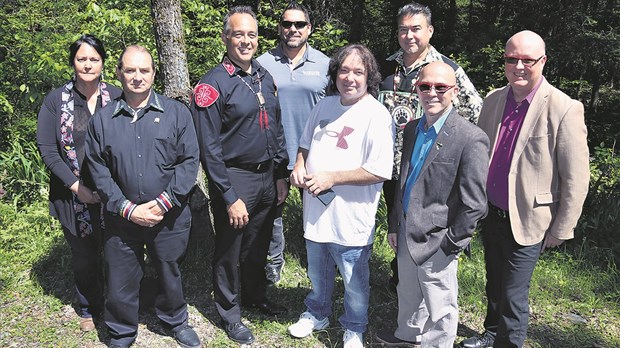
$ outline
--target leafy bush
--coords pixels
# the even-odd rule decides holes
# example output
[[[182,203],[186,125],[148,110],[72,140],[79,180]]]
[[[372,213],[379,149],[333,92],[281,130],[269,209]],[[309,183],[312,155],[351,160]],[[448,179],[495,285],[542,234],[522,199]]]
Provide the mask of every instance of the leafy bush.
[[[62,235],[58,222],[52,218],[49,214],[47,202],[41,200],[21,207],[17,207],[6,202],[0,201],[0,250],[2,250],[0,261],[0,265],[11,260],[19,259],[23,263],[30,264],[37,259],[47,251],[47,247],[50,242]],[[4,259],[5,256],[9,258]]]
[[[595,255],[600,253],[590,253],[596,249],[606,250],[614,255],[616,264],[620,266],[620,242],[617,238],[617,230],[620,223],[620,158],[615,152],[615,144],[609,148],[602,143],[594,149],[591,159],[590,166],[591,175],[589,192],[579,224],[575,231],[577,244],[581,253],[585,249],[590,254]]]
[[[47,186],[49,179],[49,175],[38,151],[35,144],[31,142],[16,141],[11,144],[9,149],[5,151],[0,151],[0,186],[6,191],[3,200],[11,201],[15,207],[20,206],[38,201],[44,201],[47,196]]]

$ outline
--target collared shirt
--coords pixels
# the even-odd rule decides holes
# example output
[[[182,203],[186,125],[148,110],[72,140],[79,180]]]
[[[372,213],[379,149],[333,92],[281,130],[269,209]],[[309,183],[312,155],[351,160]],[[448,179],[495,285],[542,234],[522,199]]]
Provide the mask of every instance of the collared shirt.
[[[186,106],[179,102],[151,91],[147,105],[139,110],[135,110],[129,107],[122,96],[95,114],[89,126],[86,142],[86,157],[95,183],[107,211],[113,214],[119,213],[121,207],[129,202],[135,205],[156,199],[162,195],[169,199],[171,205],[180,205],[185,202],[195,183],[198,171],[198,146],[190,112]],[[136,120],[132,122],[135,114]]]
[[[282,178],[287,176],[286,166],[288,162],[285,140],[281,122],[281,113],[275,85],[271,74],[253,59],[251,63],[251,75],[234,65],[226,55],[220,64],[203,76],[196,89],[203,88],[209,92],[208,102],[197,103],[196,94],[192,100],[191,107],[200,147],[200,158],[211,184],[215,184],[227,204],[232,204],[239,198],[229,179],[225,164],[255,164],[271,160],[276,164],[276,178]],[[262,113],[257,95],[260,91],[264,100],[264,107]]]
[[[329,57],[307,44],[302,58],[295,66],[285,54],[281,43],[275,47],[257,58],[258,62],[269,71],[273,77],[278,88],[278,94],[282,115],[282,122],[287,145],[287,152],[290,160],[288,166],[291,171],[294,166],[300,138],[313,107],[325,96],[329,80],[328,75]]]
[[[419,101],[419,97],[413,88],[420,70],[423,66],[436,61],[442,61],[450,65],[454,70],[459,91],[452,102],[459,114],[476,125],[482,106],[482,99],[471,81],[462,68],[453,61],[439,52],[431,45],[425,58],[417,64],[409,68],[404,66],[403,49],[399,50],[387,59],[395,64],[390,64],[390,70],[384,71],[383,76],[388,76],[381,82],[378,100],[384,104],[392,114],[396,126],[395,153],[393,179],[398,179],[399,175],[402,146],[402,131],[407,123],[422,116],[423,110]],[[403,117],[403,113],[395,109],[402,105],[408,106],[412,112],[408,117]],[[396,69],[399,69],[401,78],[394,93],[394,81]]]
[[[421,169],[432,147],[436,140],[439,133],[452,109],[450,107],[449,110],[445,113],[427,130],[425,129],[426,119],[425,115],[421,118],[416,128],[416,139],[410,160],[410,170],[406,182],[403,199],[403,209],[406,213],[408,206],[412,187],[415,183],[419,175]]]
[[[487,193],[489,202],[495,206],[503,210],[508,210],[508,177],[516,143],[530,105],[543,80],[541,77],[540,81],[524,100],[519,103],[515,101],[512,87],[508,91],[506,103],[498,136],[489,168],[489,172],[487,182]]]

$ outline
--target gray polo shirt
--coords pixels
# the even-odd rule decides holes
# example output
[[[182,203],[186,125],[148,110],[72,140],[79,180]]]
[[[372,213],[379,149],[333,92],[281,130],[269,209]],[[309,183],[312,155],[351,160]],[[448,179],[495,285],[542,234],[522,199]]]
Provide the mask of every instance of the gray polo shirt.
[[[311,111],[318,101],[324,97],[329,79],[327,75],[329,63],[329,57],[307,45],[304,56],[295,67],[283,52],[279,43],[279,45],[260,56],[256,59],[274,78],[281,108],[282,120],[289,158],[288,170],[292,169],[295,163],[300,138]]]

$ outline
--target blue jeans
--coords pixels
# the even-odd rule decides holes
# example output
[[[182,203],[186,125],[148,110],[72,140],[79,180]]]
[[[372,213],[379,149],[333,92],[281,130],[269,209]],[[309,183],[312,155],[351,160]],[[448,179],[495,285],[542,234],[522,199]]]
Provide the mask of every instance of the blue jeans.
[[[344,298],[344,314],[338,319],[343,328],[356,332],[362,333],[366,331],[368,320],[367,314],[369,299],[369,259],[372,252],[372,244],[360,247],[350,247],[332,243],[318,243],[306,240],[308,267],[308,275],[312,284],[312,289],[305,299],[305,304],[312,315],[320,321],[332,314],[332,297],[337,267],[343,280],[345,289]]]

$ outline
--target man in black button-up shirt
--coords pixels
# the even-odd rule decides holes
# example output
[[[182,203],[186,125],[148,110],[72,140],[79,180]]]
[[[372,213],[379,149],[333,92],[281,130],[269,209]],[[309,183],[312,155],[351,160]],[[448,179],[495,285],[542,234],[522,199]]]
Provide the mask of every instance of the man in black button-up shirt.
[[[252,343],[254,338],[250,330],[241,323],[239,306],[242,299],[244,306],[257,308],[269,316],[281,312],[282,308],[266,300],[266,280],[264,276],[264,269],[276,204],[282,204],[288,193],[286,182],[288,161],[275,84],[271,75],[253,59],[258,43],[258,29],[255,15],[248,6],[239,6],[232,9],[226,17],[222,38],[227,48],[227,52],[221,64],[207,73],[195,88],[191,107],[198,136],[201,162],[207,174],[216,235],[213,268],[215,302],[227,334],[232,340],[244,344]]]
[[[179,262],[186,250],[189,238],[191,215],[186,199],[194,186],[197,174],[199,153],[196,135],[190,112],[183,104],[155,93],[151,88],[156,73],[152,58],[147,50],[139,46],[130,46],[122,53],[116,72],[123,86],[123,95],[95,114],[89,126],[86,147],[88,163],[104,207],[106,229],[104,237],[107,289],[105,311],[105,321],[111,337],[111,346],[130,346],[137,336],[140,284],[144,271],[144,246],[158,273],[158,292],[155,304],[157,316],[172,330],[177,341],[185,347],[199,347],[201,342],[188,324],[187,306],[183,296]]]

